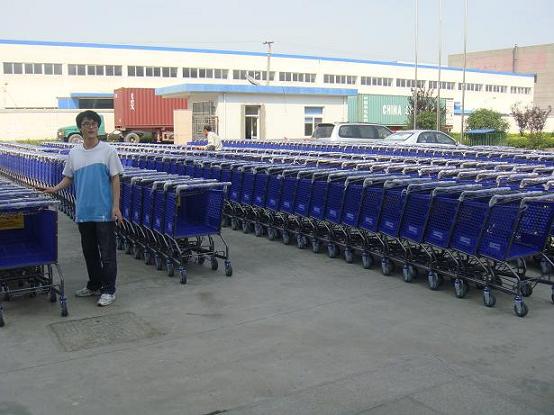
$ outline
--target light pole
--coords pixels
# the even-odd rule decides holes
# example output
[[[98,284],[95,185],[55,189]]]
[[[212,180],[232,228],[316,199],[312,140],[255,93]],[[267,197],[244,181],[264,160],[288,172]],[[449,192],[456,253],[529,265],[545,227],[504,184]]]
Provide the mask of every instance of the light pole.
[[[271,52],[272,44],[276,42],[272,41],[264,41],[263,43],[265,46],[266,44],[268,48],[267,57],[267,61],[266,80],[266,85],[269,85],[270,83],[270,68]]]
[[[467,50],[466,45],[467,47],[467,18],[468,0],[464,0],[464,50],[463,69],[462,92],[462,102],[461,109],[462,107],[461,126],[461,139],[463,142],[464,136],[464,132],[465,110],[465,101],[466,79],[466,64],[467,64],[466,60],[467,56],[466,57]]]
[[[414,93],[413,124],[413,130],[417,129],[417,118],[418,108],[417,110],[418,102],[418,0],[415,0],[415,46],[414,44],[415,52],[415,82]]]
[[[437,99],[436,118],[437,116],[436,122],[437,130],[441,131],[441,71],[442,65],[441,67],[442,55],[442,0],[439,0],[439,34],[438,39],[439,37],[438,60],[438,81],[437,86],[438,92]]]

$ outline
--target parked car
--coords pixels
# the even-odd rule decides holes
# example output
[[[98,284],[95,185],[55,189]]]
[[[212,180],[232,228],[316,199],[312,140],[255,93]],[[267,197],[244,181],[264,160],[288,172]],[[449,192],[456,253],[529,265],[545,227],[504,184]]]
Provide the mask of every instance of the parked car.
[[[382,140],[393,132],[386,127],[378,124],[362,123],[322,123],[317,125],[312,135],[312,138],[322,142],[359,144],[366,142],[372,142],[376,140]]]
[[[445,133],[435,130],[407,130],[403,131],[399,131],[386,137],[383,142],[386,143],[428,145],[432,145],[463,146],[456,141],[456,140]]]

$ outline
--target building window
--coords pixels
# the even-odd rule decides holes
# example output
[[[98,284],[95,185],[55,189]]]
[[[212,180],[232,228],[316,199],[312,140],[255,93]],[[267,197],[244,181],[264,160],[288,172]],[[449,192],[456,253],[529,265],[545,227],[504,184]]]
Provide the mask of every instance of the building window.
[[[507,86],[499,85],[492,85],[488,84],[486,85],[485,86],[485,90],[486,92],[505,93],[507,92]]]
[[[311,136],[314,130],[317,125],[323,122],[323,107],[305,107],[304,136]]]
[[[360,79],[361,83],[361,85],[374,86],[384,86],[388,87],[392,86],[392,84],[393,78],[379,77],[362,76]]]
[[[79,98],[78,103],[79,109],[113,109],[114,107],[112,98]]]
[[[306,73],[281,72],[279,72],[279,81],[284,82],[292,82],[311,83],[315,83],[316,74]]]
[[[466,91],[475,91],[477,92],[482,90],[482,84],[468,83],[466,83]],[[462,90],[463,88],[463,83],[459,83],[458,86],[458,90]]]
[[[413,79],[405,79],[397,78],[396,81],[396,85],[397,87],[408,88],[415,88],[416,84],[415,80]],[[422,88],[421,89],[425,88],[425,85],[426,81],[424,80],[418,80],[417,82],[418,88]]]
[[[511,86],[510,88],[510,92],[513,94],[524,94],[526,95],[530,94],[531,90],[531,88],[529,87],[523,87]]]
[[[25,63],[3,62],[3,74],[30,74],[61,75],[61,64],[43,63]]]
[[[350,75],[340,75],[328,74],[324,74],[324,83],[335,84],[347,84],[352,85],[356,84],[357,78],[356,76]]]

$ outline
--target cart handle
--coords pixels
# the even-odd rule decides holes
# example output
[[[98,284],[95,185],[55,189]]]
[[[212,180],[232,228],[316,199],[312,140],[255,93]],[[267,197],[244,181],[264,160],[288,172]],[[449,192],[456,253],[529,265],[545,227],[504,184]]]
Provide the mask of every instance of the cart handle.
[[[232,185],[232,183],[230,182],[213,182],[209,183],[186,184],[178,185],[176,188],[176,193],[179,194],[183,191],[190,190],[200,189],[217,188],[225,188]]]
[[[503,195],[494,195],[489,202],[489,206],[492,207],[497,204],[506,203],[522,199],[533,196],[541,196],[545,193],[541,191],[532,191],[530,192],[522,192],[514,193]]]
[[[496,187],[498,188],[475,190],[463,191],[459,197],[460,202],[466,199],[471,198],[478,198],[492,196],[496,194],[503,194],[513,191],[508,187]]]
[[[390,188],[407,186],[410,184],[415,184],[424,182],[428,182],[432,179],[426,177],[424,178],[413,178],[397,179],[387,180],[384,184],[384,188]]]
[[[467,184],[465,185],[460,185],[444,187],[438,187],[433,190],[432,195],[434,197],[438,195],[440,193],[447,193],[465,191],[472,191],[482,189],[482,185],[480,184]]]
[[[433,189],[440,187],[450,187],[454,186],[458,183],[454,181],[434,181],[430,182],[420,183],[409,184],[407,188],[408,193],[428,190]]]

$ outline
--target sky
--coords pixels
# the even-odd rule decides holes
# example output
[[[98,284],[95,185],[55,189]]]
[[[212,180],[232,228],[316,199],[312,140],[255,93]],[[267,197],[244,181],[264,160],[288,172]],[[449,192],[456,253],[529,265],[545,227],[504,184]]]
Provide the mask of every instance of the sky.
[[[263,41],[274,41],[273,52],[280,53],[393,61],[414,62],[415,26],[415,0],[281,0],[272,2],[236,0],[211,0],[201,1],[179,0],[97,0],[93,1],[57,0],[4,0],[2,6],[2,24],[0,28],[0,39],[66,41],[237,50],[259,52],[267,51]],[[474,51],[549,43],[554,43],[554,3],[550,0],[468,0],[467,51]],[[417,0],[419,4],[418,59],[419,63],[438,63],[439,13],[439,0]],[[464,14],[464,0],[442,0],[442,63],[446,65],[448,54],[463,53]]]

